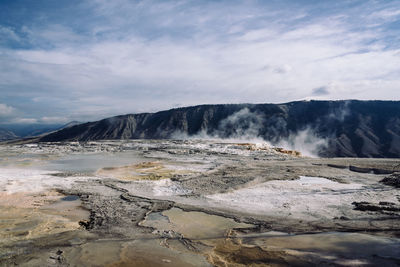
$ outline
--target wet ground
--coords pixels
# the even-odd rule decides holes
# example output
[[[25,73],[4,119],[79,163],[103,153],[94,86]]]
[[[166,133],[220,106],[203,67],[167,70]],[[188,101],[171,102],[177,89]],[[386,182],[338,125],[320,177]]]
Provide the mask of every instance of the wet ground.
[[[134,141],[109,141],[99,142],[14,145],[0,146],[0,266],[305,266],[398,266],[400,261],[400,192],[398,188],[380,182],[383,178],[400,172],[400,159],[321,159],[301,157],[298,153],[271,148],[264,144],[242,144],[200,140],[174,141],[138,140]]]

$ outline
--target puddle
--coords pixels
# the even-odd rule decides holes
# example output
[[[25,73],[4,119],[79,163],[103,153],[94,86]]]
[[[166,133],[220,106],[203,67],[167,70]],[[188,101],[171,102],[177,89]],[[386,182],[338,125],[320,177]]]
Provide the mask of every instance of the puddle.
[[[236,222],[232,219],[220,216],[207,214],[203,212],[191,211],[187,211],[177,208],[173,208],[165,211],[150,213],[140,225],[156,228],[158,233],[164,233],[163,238],[168,237],[162,244],[174,251],[184,252],[191,251],[195,251],[205,256],[209,262],[215,266],[215,262],[210,255],[212,255],[215,247],[224,242],[230,234],[232,229],[254,228],[254,225]],[[224,265],[217,265],[218,266],[226,266]]]
[[[145,220],[139,224],[142,226],[151,227],[156,228],[162,230],[171,230],[168,228],[171,228],[170,225],[171,222],[169,221],[168,217],[164,216],[161,212],[151,212],[151,213],[147,215]]]
[[[182,234],[185,238],[198,240],[205,239],[209,239],[224,238],[231,229],[236,228],[249,228],[254,227],[254,225],[236,222],[232,219],[214,215],[210,215],[202,212],[192,211],[184,211],[178,208],[172,208],[161,213],[149,214],[141,225],[155,228],[159,230],[169,231],[170,230]]]
[[[79,197],[75,195],[69,195],[67,196],[66,196],[62,198],[61,197],[61,201],[74,201],[79,199]]]
[[[67,196],[60,199],[61,200],[41,207],[40,206],[40,210],[47,213],[52,214],[66,218],[72,221],[78,222],[82,220],[87,220],[90,214],[88,210],[84,209],[81,205],[82,203],[80,199],[76,196]],[[68,201],[63,199],[68,198]]]
[[[93,173],[102,168],[107,167],[117,167],[126,164],[138,163],[145,160],[136,153],[132,152],[121,152],[119,153],[103,153],[81,154],[77,154],[67,155],[55,160],[49,161],[44,167],[46,170],[64,172],[72,172]]]
[[[54,156],[45,153],[41,154],[32,153],[28,152],[24,152],[8,150],[2,150],[5,149],[9,149],[6,147],[2,147],[0,150],[0,167],[5,168],[37,168],[42,165],[46,163],[49,159],[54,159]]]
[[[79,220],[87,220],[89,216],[89,212],[81,208],[79,200],[66,202],[62,201],[42,206],[38,208],[27,208],[0,206],[0,243],[5,244],[11,244],[14,242],[48,236],[70,231],[76,230],[80,229]]]
[[[375,236],[366,234],[358,233],[328,232],[329,233],[306,234],[279,236],[270,236],[264,237],[262,236],[246,240],[246,235],[238,235],[238,237],[245,239],[248,244],[258,245],[264,247],[294,249],[302,251],[337,254],[344,256],[371,255],[369,256],[375,255],[384,258],[398,258],[400,261],[400,239],[394,238],[388,238],[380,236]]]
[[[155,266],[153,267],[166,266],[182,267],[191,266],[211,266],[202,255],[195,254],[187,251],[177,251],[166,247],[160,246],[161,239],[140,239],[132,241],[116,241],[100,240],[96,242],[91,242],[78,247],[72,248],[66,251],[64,255],[68,258],[68,262],[73,263],[74,266],[95,266],[107,266],[111,267],[134,266]]]
[[[161,180],[171,178],[176,174],[182,174],[188,172],[180,170],[167,168],[163,163],[156,161],[152,162],[142,162],[135,164],[125,166],[113,167],[108,167],[102,168],[95,173],[100,176],[109,177],[118,179],[131,181],[136,180]]]
[[[171,249],[182,251],[182,247],[178,247],[176,238],[182,236],[196,243],[192,243],[208,260],[213,266],[226,266],[269,265],[273,263],[277,266],[334,265],[344,266],[367,265],[376,265],[395,266],[400,260],[400,239],[383,237],[357,233],[344,233],[336,232],[298,235],[272,231],[260,233],[251,231],[254,225],[236,222],[229,218],[193,211],[187,211],[177,208],[173,208],[165,211],[150,213],[140,225],[157,228],[158,232],[176,232],[164,243]]]
[[[237,238],[224,240],[217,243],[212,251],[208,252],[207,257],[211,263],[217,266],[245,266],[249,265],[286,266],[398,266],[400,259],[400,245],[399,240],[354,233],[341,233],[333,232],[317,234],[267,236],[263,234],[250,236],[244,235],[238,235]]]
[[[400,262],[400,239],[394,238],[389,238],[359,233],[328,232],[330,233],[321,233],[315,234],[267,236],[260,235],[260,236],[237,235],[245,245],[259,247],[267,251],[274,251],[281,250],[293,255],[299,255],[310,258],[314,263],[323,262],[327,262],[344,266],[354,266],[357,261],[361,265],[370,265],[381,264],[387,266],[395,266],[395,264]]]

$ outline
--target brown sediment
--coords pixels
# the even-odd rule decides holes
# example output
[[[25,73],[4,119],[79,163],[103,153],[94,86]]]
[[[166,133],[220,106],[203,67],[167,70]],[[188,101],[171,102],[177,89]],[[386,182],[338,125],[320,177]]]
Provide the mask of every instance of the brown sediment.
[[[193,248],[198,248],[194,251],[205,256],[208,261],[214,266],[277,266],[298,265],[310,263],[303,258],[297,256],[282,249],[266,249],[260,246],[253,244],[244,244],[241,237],[236,236],[235,229],[249,231],[257,231],[254,225],[238,223],[231,219],[220,216],[207,214],[202,212],[186,211],[176,208],[172,208],[161,213],[157,216],[163,215],[166,219],[161,219],[157,217],[152,220],[151,216],[147,216],[141,225],[155,228],[158,230],[153,233],[160,234],[165,238],[165,246],[179,251],[179,247],[174,242],[175,239],[180,239],[187,238]]]
[[[265,145],[261,146],[257,146],[257,144],[251,143],[238,143],[234,145],[239,147],[239,148],[251,151],[267,151],[269,152],[271,148],[270,147]]]
[[[6,244],[15,241],[26,240],[73,230],[79,229],[80,227],[78,221],[73,221],[68,218],[63,216],[60,214],[53,214],[38,210],[24,208],[6,207],[0,207],[0,221],[5,222],[0,224],[0,236],[1,242]]]
[[[395,171],[399,161],[384,159],[314,159],[289,156],[268,148],[272,152],[220,154],[210,150],[193,149],[189,159],[186,146],[182,148],[178,143],[169,144],[165,140],[162,145],[143,151],[150,161],[128,166],[104,168],[98,172],[103,176],[118,179],[102,179],[98,177],[77,179],[75,183],[61,186],[55,184],[67,177],[76,176],[77,172],[55,174],[59,180],[54,179],[54,187],[66,195],[79,195],[83,204],[90,212],[90,218],[85,224],[86,230],[79,229],[79,208],[68,201],[58,201],[63,195],[53,192],[34,194],[17,193],[13,195],[0,194],[0,205],[9,207],[10,216],[1,222],[0,229],[11,228],[10,244],[0,246],[0,265],[17,265],[22,262],[27,266],[45,266],[49,259],[56,258],[71,266],[99,265],[104,266],[183,266],[212,264],[216,266],[267,266],[341,264],[332,258],[328,259],[323,256],[345,255],[348,259],[347,263],[392,263],[398,261],[398,250],[388,255],[394,259],[384,258],[379,262],[381,256],[385,258],[389,249],[399,248],[396,240],[391,242],[382,237],[398,237],[399,221],[398,213],[399,197],[394,188],[378,183],[388,170]],[[228,206],[229,202],[210,202],[205,196],[220,194],[240,193],[247,188],[256,187],[273,190],[266,183],[274,184],[276,190],[290,190],[312,196],[319,195],[316,201],[289,201],[293,195],[288,193],[285,200],[276,204],[272,213],[252,211],[252,203],[240,207]],[[363,185],[360,189],[328,184],[313,187],[299,184],[300,188],[289,188],[286,183],[280,188],[278,180],[292,181],[302,176],[321,177],[342,183]],[[303,213],[296,203],[312,208],[311,204],[321,202],[321,206],[331,191],[336,195],[345,194],[332,207],[332,212],[320,209]],[[338,232],[336,241],[332,239],[333,235],[311,234],[324,231],[343,231],[347,232],[376,231],[380,238],[373,239],[349,234],[345,239]],[[189,163],[206,161],[206,171],[179,176],[174,174],[189,170]],[[183,194],[178,190],[170,194],[157,194],[160,184],[184,189],[191,193]],[[164,179],[162,177],[174,179],[158,182],[129,182],[120,180]],[[349,165],[378,171],[359,172],[349,171]],[[239,144],[235,149],[259,149],[255,144]],[[354,210],[353,201],[370,201],[360,206],[364,211]],[[294,235],[270,236],[271,230],[298,234]],[[370,247],[376,244],[374,249],[359,256],[354,251],[366,251],[360,244]],[[264,206],[279,199],[272,197],[261,202]],[[9,225],[7,219],[15,220],[11,215],[15,212],[19,220]],[[14,179],[12,188],[18,190],[20,180]],[[41,263],[30,261],[36,257],[42,259]],[[8,252],[14,253],[15,257],[11,262]],[[245,222],[247,228],[240,228],[240,222]],[[223,148],[232,148],[232,144],[227,144]],[[385,212],[376,211],[377,206]],[[5,214],[0,209],[0,217]],[[377,246],[385,248],[378,251]],[[26,250],[19,250],[23,245]],[[355,191],[354,199],[350,198]]]
[[[0,196],[0,237],[1,243],[10,245],[14,242],[33,239],[79,229],[80,228],[79,221],[88,218],[89,212],[80,207],[80,201],[59,201],[64,196],[54,191],[50,191],[37,194],[21,193],[7,194],[2,193]]]
[[[203,212],[195,211],[185,211],[179,208],[171,208],[160,213],[168,219],[167,221],[157,220],[152,221],[146,219],[140,224],[144,226],[148,226],[165,231],[171,230],[179,233],[183,235],[183,237],[190,239],[211,239],[224,237],[231,228],[252,228],[254,225],[243,223],[238,223],[232,219],[216,215],[211,215]]]
[[[140,225],[149,226],[157,229],[156,233],[161,234],[166,239],[165,243],[170,248],[172,241],[167,241],[169,238],[174,239],[180,239],[187,238],[194,248],[202,247],[197,252],[205,256],[210,263],[215,266],[257,266],[276,261],[279,265],[288,263],[281,257],[288,256],[284,251],[266,251],[259,247],[254,245],[246,245],[242,244],[241,240],[236,238],[230,238],[233,234],[232,229],[251,229],[255,227],[254,225],[236,222],[232,219],[220,216],[207,214],[202,212],[192,211],[186,211],[176,208],[172,208],[161,213],[166,219],[155,218],[152,222],[149,215]],[[172,245],[176,250],[176,245]],[[203,248],[200,244],[204,244]]]
[[[258,246],[244,245],[231,239],[227,239],[223,240],[220,240],[211,252],[205,255],[209,262],[215,266],[263,266],[289,266],[294,264],[299,265],[302,263],[306,265],[307,261],[297,259],[282,250],[270,251],[265,250]]]
[[[193,254],[187,251],[177,251],[160,245],[161,240],[151,240],[131,242],[125,244],[120,255],[121,257],[120,261],[108,266],[110,267],[141,266],[174,266],[178,267],[207,265],[206,260],[200,255]]]
[[[160,245],[161,239],[139,239],[130,241],[128,240],[100,240],[87,243],[78,247],[66,250],[65,255],[69,262],[73,262],[75,266],[103,266],[112,267],[145,266],[174,266],[178,267],[191,266],[210,266],[203,256],[191,253],[187,251],[176,251]]]
[[[290,155],[298,157],[301,157],[302,156],[301,152],[293,150],[287,150],[283,148],[278,147],[274,147],[273,149],[278,152],[281,153]]]
[[[368,255],[396,255],[396,246],[391,239],[359,233],[342,233],[338,232],[324,233],[314,233],[295,235],[290,235],[286,233],[272,232],[262,232],[260,228],[253,225],[238,223],[231,219],[225,217],[201,212],[187,211],[177,208],[172,208],[162,212],[150,213],[140,225],[158,229],[154,233],[166,239],[163,243],[165,247],[180,251],[190,250],[205,256],[213,266],[312,266],[339,264],[349,265],[359,263],[379,263],[381,260]],[[190,243],[190,247],[179,246],[176,242],[185,239]],[[390,244],[387,248],[383,250],[384,244]],[[156,215],[153,219],[152,214]]]
[[[177,174],[189,173],[187,171],[183,171],[170,169],[166,167],[161,162],[155,161],[150,162],[144,162],[132,165],[125,166],[119,167],[106,167],[101,169],[96,173],[97,175],[109,177],[117,179],[130,181],[135,180],[158,180],[170,178]]]
[[[25,208],[36,208],[44,205],[47,203],[53,202],[59,200],[63,195],[53,190],[48,191],[39,193],[19,192],[14,193],[0,192],[0,206],[8,207]]]
[[[239,144],[235,144],[235,145],[240,147],[241,148],[248,150],[254,151],[257,150],[257,146],[255,144],[249,143],[237,143]]]

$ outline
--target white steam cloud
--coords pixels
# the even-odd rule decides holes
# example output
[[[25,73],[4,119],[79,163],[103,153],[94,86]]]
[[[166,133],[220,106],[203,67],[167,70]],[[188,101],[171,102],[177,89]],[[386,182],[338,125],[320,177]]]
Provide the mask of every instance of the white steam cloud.
[[[271,146],[280,147],[301,152],[304,156],[318,157],[319,152],[328,145],[328,140],[320,137],[316,133],[310,126],[295,133],[292,132],[284,136],[281,134],[286,132],[286,122],[280,118],[273,117],[268,120],[264,115],[258,112],[252,112],[248,108],[244,108],[224,119],[220,122],[218,128],[209,134],[205,128],[196,134],[190,136],[185,133],[177,131],[170,136],[175,139],[204,139],[219,140],[227,142],[236,142],[263,143]],[[262,130],[268,127],[269,135],[274,137],[269,140],[263,135]]]
[[[300,151],[304,156],[314,157],[318,157],[319,152],[328,145],[328,140],[317,136],[313,130],[309,126],[307,128],[296,133],[291,133],[288,137],[281,140],[277,143],[274,143],[275,146],[277,146],[292,150]]]
[[[246,141],[253,140],[251,141],[259,140],[263,140],[262,138],[260,139],[260,132],[265,122],[265,116],[256,112],[252,112],[247,108],[245,108],[229,116],[220,122],[216,135],[221,137],[225,136],[229,136],[229,138],[236,140],[242,140]]]

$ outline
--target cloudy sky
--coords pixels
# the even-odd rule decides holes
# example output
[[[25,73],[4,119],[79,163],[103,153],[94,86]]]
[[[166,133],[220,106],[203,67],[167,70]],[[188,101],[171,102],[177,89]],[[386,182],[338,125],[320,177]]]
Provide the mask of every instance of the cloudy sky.
[[[341,1],[298,0],[242,1],[229,0],[201,1],[66,0],[60,1],[0,0],[0,123],[64,123],[72,120],[87,121],[120,114],[157,111],[174,107],[208,103],[279,103],[304,99],[367,99],[400,100],[400,1],[345,0]]]

